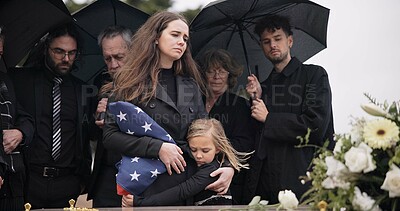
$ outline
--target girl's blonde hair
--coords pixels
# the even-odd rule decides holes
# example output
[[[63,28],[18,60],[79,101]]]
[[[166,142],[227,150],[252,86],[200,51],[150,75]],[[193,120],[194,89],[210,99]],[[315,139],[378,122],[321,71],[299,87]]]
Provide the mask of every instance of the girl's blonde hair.
[[[219,149],[221,154],[222,158],[221,162],[224,162],[225,158],[229,161],[233,168],[238,171],[242,168],[247,168],[248,170],[248,165],[246,161],[251,153],[245,153],[236,151],[230,143],[228,139],[225,134],[223,127],[219,121],[213,118],[208,119],[198,119],[192,122],[189,128],[187,138],[189,140],[192,138],[202,136],[211,136],[213,142],[217,149]]]
[[[116,100],[132,101],[133,99],[137,99],[141,103],[147,103],[151,98],[155,97],[156,89],[158,82],[158,74],[161,70],[160,51],[156,43],[156,41],[161,35],[163,31],[167,28],[169,23],[175,20],[181,20],[187,24],[186,18],[178,14],[166,11],[161,11],[151,16],[137,31],[132,38],[131,47],[127,57],[127,61],[125,65],[121,67],[121,70],[115,73],[114,82],[112,93]],[[187,76],[193,78],[197,83],[202,91],[205,92],[206,87],[202,79],[196,63],[193,59],[190,50],[190,43],[188,40],[186,50],[180,59],[176,60],[173,64],[175,75]]]

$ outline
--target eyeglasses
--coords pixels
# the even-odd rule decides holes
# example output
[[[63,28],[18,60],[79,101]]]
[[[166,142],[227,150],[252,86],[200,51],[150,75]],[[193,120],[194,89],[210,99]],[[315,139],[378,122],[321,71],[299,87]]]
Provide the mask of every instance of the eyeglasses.
[[[74,50],[66,52],[65,50],[58,48],[49,48],[53,53],[55,58],[61,60],[63,60],[67,55],[70,60],[75,60],[78,54],[78,50]]]
[[[207,71],[205,72],[207,77],[211,78],[217,76],[221,77],[225,77],[230,74],[228,73],[230,72],[223,70],[220,70],[216,71]]]

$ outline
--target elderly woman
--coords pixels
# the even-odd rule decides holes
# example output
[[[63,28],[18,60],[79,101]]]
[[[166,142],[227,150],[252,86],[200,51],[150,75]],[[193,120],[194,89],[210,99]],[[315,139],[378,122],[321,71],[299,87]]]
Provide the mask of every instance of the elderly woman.
[[[205,52],[200,62],[201,69],[203,70],[203,75],[207,81],[209,93],[205,100],[205,106],[210,117],[219,120],[222,124],[226,134],[231,143],[236,150],[242,152],[249,152],[253,150],[254,135],[252,124],[251,111],[247,100],[235,94],[230,92],[236,85],[238,76],[240,76],[243,71],[243,67],[237,63],[230,53],[222,49],[212,49]],[[233,202],[236,204],[243,204],[242,197],[246,170],[243,170],[239,173],[236,172],[230,187],[233,198]]]

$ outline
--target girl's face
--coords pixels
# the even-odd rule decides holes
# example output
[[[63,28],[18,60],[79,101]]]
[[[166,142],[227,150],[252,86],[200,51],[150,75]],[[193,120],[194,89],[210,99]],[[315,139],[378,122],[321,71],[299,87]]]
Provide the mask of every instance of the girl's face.
[[[189,144],[192,154],[196,160],[197,166],[200,166],[207,163],[211,163],[214,159],[215,155],[219,153],[220,150],[215,147],[213,140],[210,136],[198,136],[189,139]]]
[[[166,28],[162,32],[160,38],[157,39],[156,42],[160,51],[160,55],[161,65],[162,68],[171,68],[174,61],[175,61],[181,58],[187,47],[187,43],[189,38],[189,29],[186,23],[179,19],[170,22]]]

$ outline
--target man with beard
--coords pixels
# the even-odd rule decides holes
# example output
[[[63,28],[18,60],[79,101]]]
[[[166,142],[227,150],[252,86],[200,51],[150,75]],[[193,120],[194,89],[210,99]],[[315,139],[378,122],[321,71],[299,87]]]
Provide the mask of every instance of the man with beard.
[[[83,83],[70,74],[74,63],[78,56],[78,35],[72,25],[66,25],[55,29],[48,34],[44,41],[44,51],[41,52],[42,58],[36,66],[30,68],[16,69],[13,75],[17,97],[20,102],[34,118],[36,124],[34,138],[27,148],[27,166],[29,175],[26,202],[31,203],[33,209],[44,208],[58,208],[69,207],[68,200],[77,198],[84,189],[85,179],[90,175],[90,154],[89,141],[87,137],[87,106],[82,97],[83,91],[82,87]]]
[[[274,66],[273,70],[266,80],[260,84],[254,75],[248,76],[247,92],[253,96],[251,116],[259,122],[259,130],[255,145],[256,152],[251,161],[251,173],[249,185],[250,197],[258,195],[272,203],[277,203],[279,191],[287,189],[293,191],[299,199],[311,185],[301,183],[299,176],[305,175],[309,167],[314,154],[314,147],[295,148],[299,143],[298,136],[305,136],[310,129],[309,144],[321,146],[327,140],[332,141],[334,132],[331,99],[331,92],[327,72],[320,66],[303,64],[295,57],[291,57],[290,50],[294,41],[289,20],[281,16],[270,16],[260,20],[256,25],[255,31],[260,37],[261,46],[265,55]]]

